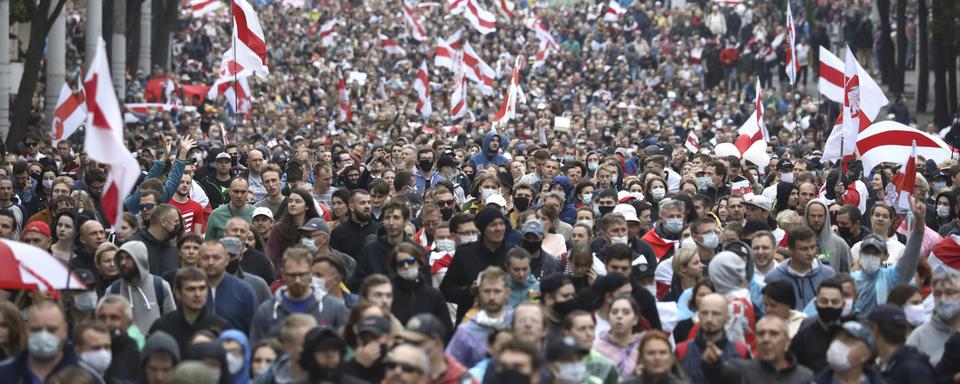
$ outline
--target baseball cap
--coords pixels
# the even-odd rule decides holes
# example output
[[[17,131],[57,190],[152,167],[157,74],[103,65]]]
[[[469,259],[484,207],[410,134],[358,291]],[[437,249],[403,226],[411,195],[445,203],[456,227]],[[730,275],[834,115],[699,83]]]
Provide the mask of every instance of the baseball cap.
[[[633,199],[635,199],[635,197],[631,192],[627,191],[619,191],[617,194],[617,198],[618,202],[623,203],[627,202]]]
[[[374,334],[376,336],[382,336],[388,334],[390,329],[390,325],[386,318],[379,316],[369,316],[361,319],[358,325],[358,335],[366,332]]]
[[[886,241],[882,239],[879,235],[873,234],[868,234],[861,242],[861,251],[867,247],[870,246],[877,248],[882,253],[887,253],[887,248]]]
[[[51,231],[48,225],[42,221],[36,220],[27,224],[27,226],[22,230],[21,235],[21,240],[24,234],[31,232],[36,232],[41,234],[47,237],[51,237]]]
[[[506,201],[505,201],[504,197],[498,194],[496,194],[489,196],[485,201],[485,205],[495,204],[500,207],[503,208],[507,207]]]
[[[879,304],[872,309],[867,318],[871,322],[882,328],[904,329],[909,324],[906,318],[905,312],[903,308],[895,305],[887,304]]]
[[[215,160],[219,161],[220,160],[224,159],[228,160],[232,160],[231,156],[227,153],[226,152],[222,152],[218,154],[217,153]]]
[[[755,195],[747,195],[742,204],[747,205],[753,206],[767,211],[771,211],[772,207],[772,203],[770,199],[762,195]]]
[[[346,350],[346,343],[334,329],[328,326],[317,326],[309,331],[304,338],[304,344],[306,348],[313,351],[334,349],[342,352],[343,354]]]
[[[876,344],[873,335],[867,326],[858,321],[847,321],[840,325],[838,330],[845,332],[851,336],[864,342],[871,351],[876,351]]]
[[[789,160],[788,159],[784,159],[779,162],[777,166],[777,170],[783,172],[781,171],[791,170],[794,168],[794,164]]]
[[[266,207],[258,207],[254,209],[253,213],[252,218],[255,218],[259,216],[267,216],[270,220],[274,220],[272,211],[268,208]]]
[[[945,171],[949,170],[953,167],[958,164],[956,160],[952,159],[947,159],[940,163],[939,168],[941,171]]]
[[[310,232],[317,231],[321,231],[329,234],[330,232],[328,224],[321,218],[312,218],[299,229]]]
[[[560,338],[556,338],[550,341],[547,346],[545,356],[548,361],[556,361],[568,356],[575,354],[585,354],[589,353],[589,350],[580,346],[572,337],[564,337]]]
[[[536,235],[540,237],[544,236],[545,231],[542,223],[538,220],[529,220],[521,226],[521,235],[532,234]]]
[[[400,332],[399,337],[407,341],[418,343],[430,339],[443,339],[446,333],[446,328],[435,315],[428,313],[420,313],[409,319],[404,330]]]
[[[223,237],[219,240],[224,247],[228,254],[237,255],[241,253],[242,247],[242,243],[240,239],[236,237]]]
[[[617,204],[612,213],[619,214],[624,217],[625,220],[629,222],[640,222],[635,209],[632,205],[628,204]]]

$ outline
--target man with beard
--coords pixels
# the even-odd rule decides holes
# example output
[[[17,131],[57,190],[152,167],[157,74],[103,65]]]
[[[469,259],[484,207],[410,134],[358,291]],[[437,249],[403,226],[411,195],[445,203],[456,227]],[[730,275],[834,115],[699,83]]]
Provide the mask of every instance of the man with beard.
[[[201,234],[204,223],[203,207],[197,202],[191,199],[190,195],[193,179],[192,174],[185,174],[181,177],[181,181],[172,198],[167,202],[179,211],[183,219],[184,227],[184,232],[196,233]]]
[[[122,245],[115,255],[116,262],[119,266],[121,279],[113,283],[107,291],[111,294],[119,294],[129,301],[132,309],[134,322],[143,334],[147,334],[152,324],[163,315],[177,310],[171,289],[168,283],[159,276],[151,274],[148,262],[147,247],[141,241],[128,241]]]
[[[146,246],[150,271],[156,275],[161,276],[171,271],[175,271],[179,266],[179,252],[175,244],[175,239],[184,231],[184,226],[176,208],[169,204],[160,204],[154,208],[149,221],[149,225],[146,229],[142,229],[127,241],[140,241]]]
[[[488,333],[493,329],[505,329],[511,325],[512,313],[507,305],[510,290],[507,283],[508,275],[503,269],[495,266],[489,266],[479,276],[479,281],[476,287],[480,310],[474,313],[465,324],[458,327],[446,349],[446,353],[452,356],[464,366],[473,366],[485,358],[487,348]]]
[[[74,377],[78,379],[87,379],[96,384],[104,384],[103,379],[95,372],[86,365],[81,363],[71,344],[66,342],[68,331],[68,327],[65,315],[60,307],[55,301],[44,300],[34,304],[28,309],[24,326],[27,333],[27,348],[16,355],[0,363],[0,375],[6,383],[21,383],[44,382],[58,373],[70,367],[79,367],[88,377]]]
[[[359,255],[367,236],[377,233],[377,223],[372,220],[372,211],[370,194],[367,190],[357,189],[350,192],[349,210],[350,214],[348,221],[335,227],[331,234],[331,240],[330,244],[332,248],[345,253],[356,259]]]
[[[705,364],[713,364],[736,358],[749,358],[749,346],[741,343],[728,340],[726,333],[725,326],[730,316],[727,301],[724,297],[718,294],[709,294],[700,299],[698,306],[699,310],[700,327],[696,334],[695,338],[678,344],[676,350],[677,360],[692,383],[705,383],[707,380],[702,369]]]
[[[363,381],[343,371],[342,366],[346,359],[347,349],[346,343],[334,329],[327,326],[319,326],[310,330],[305,336],[303,342],[303,350],[299,355],[299,366],[308,372],[309,381],[313,383],[362,384]]]

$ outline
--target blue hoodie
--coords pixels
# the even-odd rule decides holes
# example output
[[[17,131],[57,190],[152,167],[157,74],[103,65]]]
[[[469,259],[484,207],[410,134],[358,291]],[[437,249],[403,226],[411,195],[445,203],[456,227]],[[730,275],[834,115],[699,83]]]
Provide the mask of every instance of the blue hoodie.
[[[555,176],[551,181],[549,185],[549,190],[553,190],[556,185],[560,185],[564,189],[565,199],[564,204],[559,216],[560,220],[568,224],[572,225],[575,223],[576,215],[576,202],[574,198],[574,187],[569,178],[565,176]]]
[[[237,342],[242,346],[244,355],[244,363],[242,369],[238,373],[231,375],[230,383],[235,384],[248,384],[250,380],[251,356],[251,349],[246,335],[242,332],[234,329],[230,329],[222,333],[218,339],[221,344],[225,341],[230,340]]]
[[[500,137],[500,149],[505,151],[509,146],[509,139],[506,135],[495,132],[491,130],[486,133],[482,142],[481,151],[470,158],[469,163],[474,169],[476,171],[480,171],[490,165],[505,165],[509,164],[508,159],[499,153],[495,153],[492,157],[488,155],[490,144],[490,142],[495,134]]]

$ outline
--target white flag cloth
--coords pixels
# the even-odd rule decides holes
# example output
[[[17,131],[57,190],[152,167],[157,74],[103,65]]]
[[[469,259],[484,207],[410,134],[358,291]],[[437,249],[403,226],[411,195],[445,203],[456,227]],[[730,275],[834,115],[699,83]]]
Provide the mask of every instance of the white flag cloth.
[[[87,111],[83,94],[82,89],[77,92],[73,92],[65,82],[62,88],[54,113],[52,124],[51,138],[54,148],[57,143],[70,137],[77,129],[85,123]]]
[[[499,110],[493,119],[493,122],[501,126],[516,117],[516,102],[526,103],[526,99],[521,87],[519,79],[519,74],[521,67],[522,60],[522,55],[517,55],[515,61],[514,67],[513,67],[511,80],[503,102]]]
[[[233,34],[236,53],[236,61],[244,68],[250,70],[259,77],[266,78],[269,72],[266,61],[266,46],[264,33],[255,10],[246,0],[233,0]]]
[[[739,135],[734,144],[726,143],[718,144],[715,148],[715,153],[719,156],[724,156],[733,155],[751,162],[759,167],[766,167],[769,163],[770,159],[768,154],[766,153],[767,143],[769,139],[763,120],[762,90],[758,79],[756,87],[757,93],[757,98],[755,102],[755,110],[741,127],[738,131]]]
[[[834,102],[843,103],[844,97],[844,84],[845,62],[821,46],[819,50],[820,61],[819,66],[819,91],[826,97]],[[881,108],[889,103],[880,87],[861,66],[857,63],[857,71],[860,87],[861,107],[866,117],[871,121],[876,121]]]
[[[98,42],[97,50],[84,82],[88,115],[84,150],[93,161],[110,166],[106,181],[102,188],[101,202],[106,220],[114,226],[119,226],[123,212],[123,204],[126,197],[136,183],[140,175],[140,169],[136,160],[131,156],[131,152],[125,147],[123,135],[123,119],[120,107],[112,85],[104,41],[101,37]]]
[[[323,47],[329,47],[333,45],[336,32],[335,28],[338,22],[336,18],[329,20],[322,25],[319,32],[320,33],[321,45]]]
[[[790,84],[795,85],[800,66],[796,56],[796,35],[794,21],[789,0],[787,1],[786,22],[786,36],[787,40],[786,55],[786,72]]]
[[[936,135],[932,135],[893,121],[882,121],[873,124],[859,134],[857,141],[857,149],[860,154],[864,169],[869,170],[883,162],[898,162],[904,159],[904,154],[912,150],[912,142],[916,142],[918,154],[928,160],[934,160],[938,165],[953,155],[953,148]]]
[[[427,120],[432,112],[432,104],[430,99],[429,86],[430,85],[428,68],[426,60],[423,60],[416,76],[413,86],[417,93],[418,97],[417,110],[423,119]]]

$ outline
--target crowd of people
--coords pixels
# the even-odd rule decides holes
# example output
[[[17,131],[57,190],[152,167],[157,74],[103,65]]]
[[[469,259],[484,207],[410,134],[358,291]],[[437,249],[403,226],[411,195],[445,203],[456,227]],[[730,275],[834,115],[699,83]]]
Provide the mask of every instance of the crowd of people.
[[[64,140],[52,146],[46,134],[28,133],[20,155],[8,154],[0,168],[0,236],[48,250],[85,284],[58,292],[0,290],[0,378],[19,383],[672,383],[960,383],[960,167],[955,160],[922,163],[907,207],[890,186],[900,166],[889,162],[867,170],[856,160],[844,167],[820,160],[822,146],[838,108],[811,92],[813,49],[850,44],[872,69],[871,2],[794,2],[801,73],[797,86],[788,86],[784,72],[783,7],[767,2],[621,2],[627,11],[610,20],[607,2],[518,2],[512,18],[499,13],[496,32],[482,36],[445,4],[414,6],[428,38],[414,40],[400,2],[323,1],[256,4],[267,40],[269,78],[251,80],[250,110],[235,115],[222,99],[199,101],[185,93],[183,85],[214,82],[231,36],[229,17],[216,13],[195,19],[185,11],[173,35],[170,69],[130,74],[126,100],[197,106],[148,114],[127,125],[128,145],[144,174],[125,199],[123,221],[111,226],[100,201],[108,172],[84,156],[82,143]],[[501,99],[470,85],[467,118],[451,122],[448,102],[453,73],[433,64],[435,39],[446,40],[462,28],[462,38],[497,70],[496,93],[506,89],[516,54],[532,57],[520,72],[527,101],[509,124],[491,127]],[[764,105],[770,163],[763,166],[711,152],[715,144],[733,142],[758,97]],[[411,84],[422,62],[428,63],[433,113],[423,119]],[[558,43],[542,66],[534,66],[538,37],[523,19],[536,18]],[[69,58],[81,58],[83,12],[69,7]],[[345,78],[351,121],[341,118],[338,72]],[[916,126],[900,98],[888,108],[893,119]],[[331,19],[339,19],[333,44],[323,45],[318,29]],[[394,38],[406,52],[386,53],[380,42]],[[507,2],[469,0],[493,12]],[[815,6],[816,28],[805,21],[805,6]],[[700,148],[683,145],[691,132]]]

